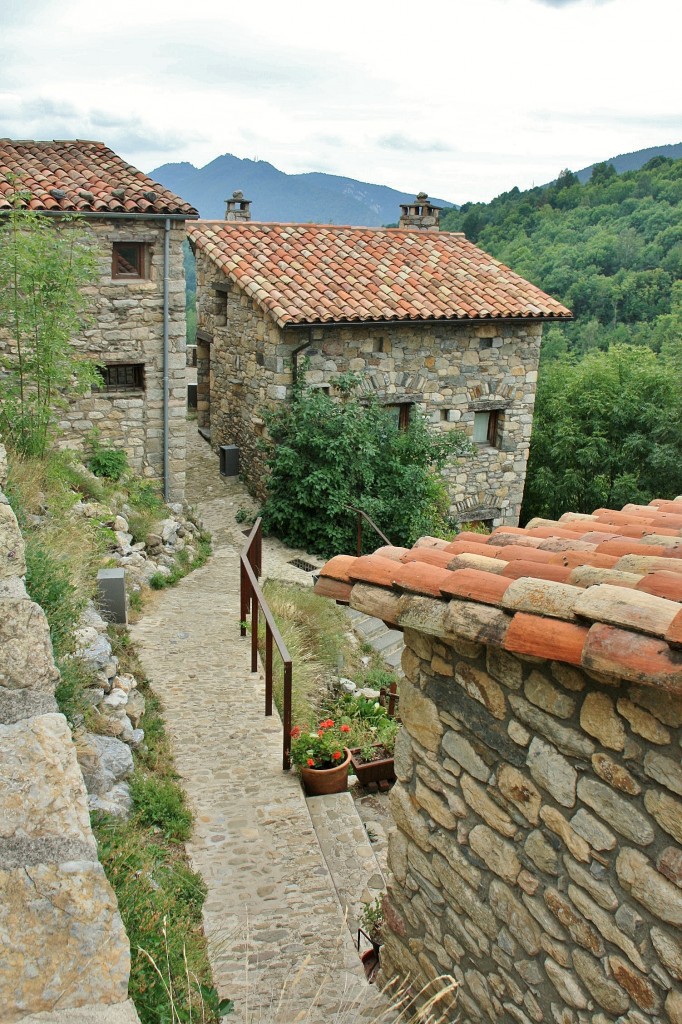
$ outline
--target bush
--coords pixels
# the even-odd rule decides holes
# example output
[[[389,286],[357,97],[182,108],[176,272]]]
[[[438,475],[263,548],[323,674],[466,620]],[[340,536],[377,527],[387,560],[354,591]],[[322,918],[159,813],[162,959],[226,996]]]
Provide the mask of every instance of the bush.
[[[29,596],[43,608],[47,617],[53,647],[56,657],[69,653],[72,647],[72,635],[86,602],[86,598],[78,593],[77,588],[73,585],[68,567],[39,542],[32,541],[26,544],[26,586]]]
[[[88,444],[89,452],[88,467],[97,477],[104,477],[114,481],[119,481],[129,467],[126,453],[111,446],[101,442],[97,431],[93,430],[90,434]]]
[[[159,827],[166,838],[178,841],[188,840],[191,831],[192,815],[186,804],[184,793],[173,781],[151,776],[137,774],[132,778],[130,786],[136,818],[141,824]]]
[[[366,404],[349,392],[339,403],[320,390],[296,387],[290,404],[264,414],[274,444],[268,455],[268,497],[262,511],[264,529],[282,538],[286,543],[325,556],[356,548],[356,517],[347,507],[357,507],[366,512],[396,545],[410,545],[422,534],[448,532],[448,495],[440,471],[450,458],[471,454],[473,449],[463,432],[431,433],[424,418],[414,414],[406,430],[400,428],[390,410],[370,399]],[[367,531],[369,549],[376,547],[376,535]]]

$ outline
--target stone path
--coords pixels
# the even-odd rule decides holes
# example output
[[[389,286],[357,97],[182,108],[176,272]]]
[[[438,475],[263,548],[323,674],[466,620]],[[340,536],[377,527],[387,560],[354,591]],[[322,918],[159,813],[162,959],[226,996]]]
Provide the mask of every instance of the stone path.
[[[147,615],[131,629],[147,673],[162,702],[177,766],[195,816],[195,833],[187,852],[209,887],[204,916],[215,980],[221,995],[235,1000],[234,1024],[288,1024],[297,1020],[318,1024],[383,1020],[384,998],[366,981],[341,910],[335,886],[319,846],[297,776],[281,771],[281,724],[277,715],[267,720],[263,714],[263,681],[260,673],[249,674],[248,639],[239,638],[238,553],[244,537],[234,515],[245,499],[239,482],[219,478],[216,457],[204,442],[191,439],[192,467],[188,476],[188,495],[214,537],[214,555],[206,566],[160,594]],[[266,575],[270,559],[292,580],[301,570],[284,564],[298,554],[269,545],[264,557]]]

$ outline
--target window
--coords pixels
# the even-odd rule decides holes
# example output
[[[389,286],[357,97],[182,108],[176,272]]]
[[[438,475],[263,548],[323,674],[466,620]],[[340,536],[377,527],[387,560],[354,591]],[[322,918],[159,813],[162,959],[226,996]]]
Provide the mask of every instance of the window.
[[[113,364],[99,368],[103,379],[103,384],[100,390],[108,392],[139,391],[144,391],[144,364]]]
[[[112,254],[112,277],[116,279],[142,279],[147,277],[147,248],[144,243],[132,242],[114,242]]]
[[[480,349],[491,349],[493,345],[493,338],[484,338],[480,340]]]
[[[389,404],[386,407],[393,415],[400,430],[407,430],[409,426],[413,405],[410,401],[397,404]]]
[[[486,444],[490,446],[496,447],[498,438],[498,429],[500,424],[501,414],[501,410],[489,410],[474,413],[474,421],[473,442],[479,444]]]

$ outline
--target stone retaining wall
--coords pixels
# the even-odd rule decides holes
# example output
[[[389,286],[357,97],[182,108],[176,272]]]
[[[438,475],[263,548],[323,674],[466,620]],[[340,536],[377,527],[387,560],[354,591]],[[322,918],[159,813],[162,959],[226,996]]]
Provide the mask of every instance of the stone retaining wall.
[[[77,1019],[124,1024],[138,1020],[127,994],[130,965],[129,946],[113,892],[98,861],[95,840],[90,827],[85,789],[67,721],[58,711],[53,693],[60,674],[55,667],[45,613],[26,594],[22,578],[25,572],[24,547],[15,516],[0,489],[0,963],[0,1019],[7,1024],[37,1013],[40,1020],[57,1022]],[[0,488],[6,483],[6,457],[0,445]],[[73,1008],[81,1008],[84,1016],[72,1016]]]
[[[511,324],[463,322],[392,323],[377,326],[327,327],[283,331],[248,297],[231,284],[201,249],[196,250],[199,330],[197,340],[198,426],[211,429],[212,445],[237,444],[241,451],[241,472],[253,492],[263,498],[265,486],[264,454],[259,444],[265,432],[262,413],[290,396],[294,349],[310,343],[299,355],[299,371],[307,357],[306,383],[314,387],[332,387],[339,376],[351,370],[359,375],[365,392],[387,405],[410,403],[429,420],[434,431],[461,429],[472,436],[476,412],[497,411],[496,444],[477,444],[475,457],[455,461],[443,471],[449,487],[453,515],[462,522],[483,518],[494,525],[517,524],[521,504],[532,423],[542,325],[534,321]]]
[[[437,638],[406,628],[401,710],[404,726],[395,749],[398,782],[391,796],[397,828],[390,841],[389,863],[392,873],[386,910],[383,976],[409,973],[417,986],[442,973],[453,973],[461,984],[458,1001],[462,1021],[575,1024],[645,1024],[650,1021],[682,1024],[682,698],[652,686],[640,686],[559,663],[519,656],[467,639]],[[489,617],[505,615],[489,608]]]

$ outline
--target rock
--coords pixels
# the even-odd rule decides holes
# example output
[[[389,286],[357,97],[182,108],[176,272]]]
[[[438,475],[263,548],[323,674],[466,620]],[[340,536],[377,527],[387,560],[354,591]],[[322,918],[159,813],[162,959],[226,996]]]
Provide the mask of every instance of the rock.
[[[15,515],[5,496],[0,494],[0,578],[21,577],[26,574],[26,569],[24,543]]]
[[[127,819],[132,809],[132,800],[129,787],[125,782],[121,782],[111,788],[102,796],[94,794],[88,795],[87,802],[89,811],[98,811]]]
[[[93,639],[84,646],[76,649],[76,655],[86,661],[90,662],[98,669],[103,669],[108,665],[112,663],[113,658],[111,645],[107,637],[104,635],[97,633]]]
[[[350,679],[341,677],[343,678],[339,678],[337,686],[340,691],[344,693],[351,694],[356,693],[357,687],[354,681]]]
[[[439,718],[435,703],[409,682],[405,679],[401,682],[400,695],[400,708],[402,721],[404,726],[413,738],[428,750],[434,752],[438,750],[443,732],[443,726]]]
[[[116,675],[113,684],[113,689],[119,689],[126,693],[128,693],[137,687],[137,682],[133,676],[128,674]]]
[[[592,692],[587,695],[583,703],[580,714],[581,725],[586,732],[598,739],[603,746],[613,750],[623,750],[626,732],[622,721],[616,713],[613,702],[608,695],[597,692]]]
[[[589,863],[591,850],[587,842],[575,832],[563,816],[556,808],[546,805],[541,809],[540,816],[549,829],[560,837],[574,858],[585,863]]]
[[[131,739],[129,741],[129,745],[135,749],[137,749],[143,743],[145,734],[143,729],[135,728],[132,733]]]
[[[430,847],[429,830],[426,822],[408,793],[399,782],[392,788],[389,800],[392,814],[396,825],[423,850],[428,851]]]
[[[509,701],[516,716],[533,731],[537,732],[550,741],[563,753],[569,756],[588,757],[595,751],[595,745],[582,733],[559,723],[554,717],[548,714],[518,695],[510,695]]]
[[[662,745],[668,744],[671,740],[670,733],[656,718],[631,701],[621,697],[617,702],[618,711],[629,723],[632,730],[637,734],[654,743]]]
[[[93,603],[90,601],[81,614],[79,622],[80,626],[94,628],[98,633],[106,632],[107,628],[107,623],[97,611]]]
[[[628,996],[619,985],[605,976],[598,961],[580,949],[576,949],[573,953],[573,962],[576,971],[588,990],[600,1006],[608,1012],[615,1015],[625,1013],[629,1007],[629,1000]]]
[[[107,707],[114,708],[118,708],[127,705],[128,701],[128,696],[126,692],[120,689],[114,689],[104,698],[103,702]]]
[[[128,693],[127,703],[125,707],[126,714],[131,722],[133,729],[137,729],[145,712],[145,699],[141,693],[137,690],[133,690]]]
[[[548,713],[560,718],[570,718],[575,708],[575,700],[561,691],[538,672],[534,670],[527,680],[524,689],[525,696],[529,701]],[[522,580],[517,582],[526,582]]]
[[[471,666],[464,662],[460,662],[457,666],[454,676],[455,680],[465,691],[469,696],[483,705],[493,717],[500,720],[506,716],[506,702],[503,690],[488,674]]]
[[[609,956],[609,962],[614,978],[642,1010],[649,1012],[658,1012],[661,1002],[659,995],[643,975],[635,970],[619,956]]]
[[[452,830],[456,828],[457,818],[450,809],[447,803],[443,798],[417,779],[415,791],[415,798],[418,804],[433,820],[447,829]]]
[[[657,859],[657,866],[658,870],[682,889],[682,850],[678,847],[666,847],[659,855]]]
[[[590,846],[599,851],[614,849],[617,841],[614,835],[599,821],[581,807],[570,820],[570,825]]]
[[[583,777],[578,784],[577,791],[579,799],[594,810],[615,829],[628,839],[641,845],[647,845],[654,841],[655,834],[649,820],[628,801],[614,793],[611,788],[595,780]]]
[[[674,793],[682,796],[682,768],[679,763],[655,751],[648,751],[644,759],[644,770],[646,774]]]
[[[569,937],[567,932],[554,916],[550,913],[544,904],[540,899],[531,897],[525,894],[521,897],[525,907],[538,923],[543,931],[543,939],[547,935],[558,941],[566,941]],[[568,966],[571,959],[567,959],[563,966]]]
[[[504,764],[499,770],[497,777],[497,785],[501,794],[515,806],[518,811],[532,824],[536,825],[539,820],[539,813],[542,801],[540,793],[531,781],[517,769],[512,766]]]
[[[484,788],[467,775],[463,774],[460,780],[462,794],[468,806],[493,829],[504,836],[511,838],[516,835],[517,827],[506,812],[489,797]]]
[[[114,520],[112,527],[115,533],[127,533],[129,528],[127,520],[121,515],[117,515]]]
[[[563,861],[570,878],[579,885],[586,889],[600,906],[609,911],[615,911],[619,908],[618,898],[608,882],[598,880],[587,870],[578,864],[570,856],[564,856]]]
[[[486,667],[489,675],[508,688],[516,691],[521,688],[523,677],[523,669],[520,662],[501,648],[489,646],[486,649]]]
[[[523,726],[515,720],[513,718],[508,724],[508,735],[514,742],[524,747],[529,744],[531,737],[531,733]]]
[[[490,769],[467,739],[460,733],[448,730],[443,737],[442,744],[443,750],[467,772],[480,781],[487,782],[491,775]],[[401,686],[401,702],[402,700],[402,684]]]
[[[490,885],[489,894],[489,906],[497,918],[503,922],[528,955],[533,956],[540,952],[541,947],[540,942],[541,931],[536,922],[523,905],[514,895],[507,885],[497,879],[493,879]]]
[[[610,785],[630,795],[638,795],[641,791],[641,786],[626,769],[611,759],[607,754],[597,753],[592,756],[592,766],[597,774]]]
[[[178,524],[175,520],[167,519],[160,522],[162,542],[166,545],[174,543],[176,538],[178,528]]]
[[[673,989],[669,992],[665,1002],[665,1010],[671,1024],[682,1024],[682,993]]]
[[[682,981],[682,937],[668,933],[659,927],[653,926],[650,931],[651,941],[662,964],[677,981]]]
[[[528,835],[524,847],[524,851],[540,871],[543,871],[554,876],[558,875],[559,862],[559,858],[557,853],[549,843],[541,831],[535,830]]]
[[[99,687],[89,687],[83,690],[83,697],[86,702],[92,706],[97,706],[103,702],[105,692],[103,688]]]
[[[544,893],[544,899],[547,906],[557,919],[568,931],[575,942],[587,949],[596,956],[601,956],[605,953],[601,937],[595,930],[576,910],[572,903],[554,888],[547,888]]]
[[[654,869],[649,861],[640,851],[624,847],[619,853],[616,862],[616,869],[619,880],[624,889],[656,917],[665,922],[679,927],[682,923],[682,891]]]
[[[88,793],[98,795],[104,795],[117,783],[131,775],[134,769],[132,754],[128,746],[116,738],[90,733],[86,733],[75,736],[77,757]]]
[[[645,708],[662,723],[676,728],[682,726],[682,701],[671,699],[670,694],[665,691],[650,687],[640,687],[632,686],[629,691],[630,700]]]
[[[594,924],[601,936],[621,949],[641,970],[645,971],[646,967],[637,947],[628,936],[617,927],[611,914],[604,911],[579,887],[568,884],[568,894],[573,903],[588,921]]]
[[[46,616],[42,609],[32,601],[7,598],[0,602],[0,689],[18,690],[25,689],[53,694],[59,675],[55,666]]]
[[[469,843],[472,849],[484,862],[490,870],[511,884],[515,883],[521,869],[521,865],[516,855],[513,845],[500,837],[496,832],[484,825],[476,825],[469,834]]]
[[[682,844],[682,803],[667,793],[653,789],[645,792],[644,801],[647,810],[655,819],[659,826],[675,838],[677,842]]]
[[[563,969],[550,958],[546,958],[543,963],[547,975],[562,999],[571,1006],[580,1009],[585,1009],[588,1004],[587,996],[576,980],[573,972]]]
[[[527,754],[527,763],[534,781],[544,788],[559,803],[567,807],[571,807],[575,804],[577,773],[570,763],[552,746],[534,736]]]

